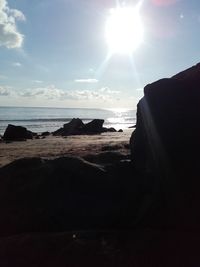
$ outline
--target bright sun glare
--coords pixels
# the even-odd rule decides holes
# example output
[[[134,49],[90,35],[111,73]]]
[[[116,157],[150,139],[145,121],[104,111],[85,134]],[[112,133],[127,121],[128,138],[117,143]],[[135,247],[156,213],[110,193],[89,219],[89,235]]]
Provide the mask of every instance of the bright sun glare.
[[[118,7],[111,10],[108,18],[106,22],[106,39],[109,49],[110,53],[115,54],[113,53],[124,54],[130,54],[139,47],[143,40],[143,32],[144,32],[139,11],[139,7]]]

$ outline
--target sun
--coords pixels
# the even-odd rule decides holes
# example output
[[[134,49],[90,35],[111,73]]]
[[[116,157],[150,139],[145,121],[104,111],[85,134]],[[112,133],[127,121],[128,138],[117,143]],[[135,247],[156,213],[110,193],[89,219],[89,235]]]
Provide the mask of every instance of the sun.
[[[142,44],[143,40],[144,31],[138,7],[118,7],[111,10],[106,22],[106,28],[105,33],[106,41],[108,45],[110,54],[116,54],[131,54]]]

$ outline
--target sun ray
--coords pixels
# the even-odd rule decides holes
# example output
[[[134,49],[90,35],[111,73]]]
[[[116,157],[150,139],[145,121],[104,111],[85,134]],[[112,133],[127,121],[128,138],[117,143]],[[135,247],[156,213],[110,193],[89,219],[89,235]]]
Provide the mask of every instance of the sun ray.
[[[108,53],[106,57],[103,62],[102,62],[97,70],[95,75],[96,79],[100,80],[99,79],[101,78],[107,67],[111,57],[112,56],[111,53]]]

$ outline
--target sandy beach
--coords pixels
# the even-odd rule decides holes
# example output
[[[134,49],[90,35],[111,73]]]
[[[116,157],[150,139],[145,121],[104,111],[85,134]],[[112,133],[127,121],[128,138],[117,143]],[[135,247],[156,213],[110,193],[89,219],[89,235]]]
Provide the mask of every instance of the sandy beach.
[[[133,130],[132,129],[128,129],[121,133],[117,132],[111,133],[104,133],[96,135],[78,135],[74,136],[62,137],[49,136],[43,139],[35,139],[31,140],[6,143],[4,142],[0,143],[0,167],[1,167],[17,159],[24,158],[38,157],[49,158],[71,155],[76,156],[83,157],[90,154],[97,154],[103,151],[117,151],[125,155],[129,153],[129,151],[127,148],[131,134]]]

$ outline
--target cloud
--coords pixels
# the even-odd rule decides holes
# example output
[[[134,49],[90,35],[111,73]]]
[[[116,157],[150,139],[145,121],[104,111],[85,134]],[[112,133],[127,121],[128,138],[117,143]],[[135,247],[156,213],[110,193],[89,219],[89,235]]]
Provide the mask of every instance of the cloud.
[[[100,99],[104,100],[104,98],[105,98],[103,94],[101,94],[97,91],[83,90],[75,90],[77,91],[66,92],[64,96],[66,98],[64,99],[79,100],[95,100]]]
[[[65,100],[88,101],[100,100],[101,101],[108,101],[113,99],[115,95],[121,93],[118,91],[113,91],[108,88],[107,87],[96,90],[79,90],[67,91],[60,89],[57,88],[53,85],[49,85],[51,86],[36,88],[28,89],[24,91],[19,93],[20,98],[21,97],[32,98],[37,98],[37,97],[50,100],[58,100],[62,101]]]
[[[63,95],[63,97],[81,101],[82,100],[86,100],[91,101],[98,100],[107,101],[111,100],[114,96],[115,94],[119,94],[121,92],[117,91],[113,91],[106,87],[104,88],[103,88],[95,90],[78,90],[67,92]]]
[[[99,91],[106,94],[119,94],[120,92],[121,91],[111,90],[107,87],[104,87],[99,90]]]
[[[23,65],[19,62],[15,62],[11,64],[13,65],[11,66],[17,67],[21,67]]]
[[[9,49],[14,48],[19,48],[23,45],[24,35],[19,32],[17,28],[16,21],[25,21],[25,17],[23,13],[20,10],[14,9],[9,8],[8,4],[6,0],[0,0],[0,46],[4,46]]]
[[[19,93],[19,96],[24,97],[35,97],[39,96],[48,99],[59,99],[63,96],[64,92],[63,90],[59,89],[58,89],[53,85],[51,85],[47,87],[36,88],[28,89],[24,91]]]
[[[98,83],[98,80],[96,79],[76,79],[75,82],[80,83]]]
[[[7,96],[11,95],[11,92],[9,88],[8,87],[4,87],[0,86],[0,96]]]

